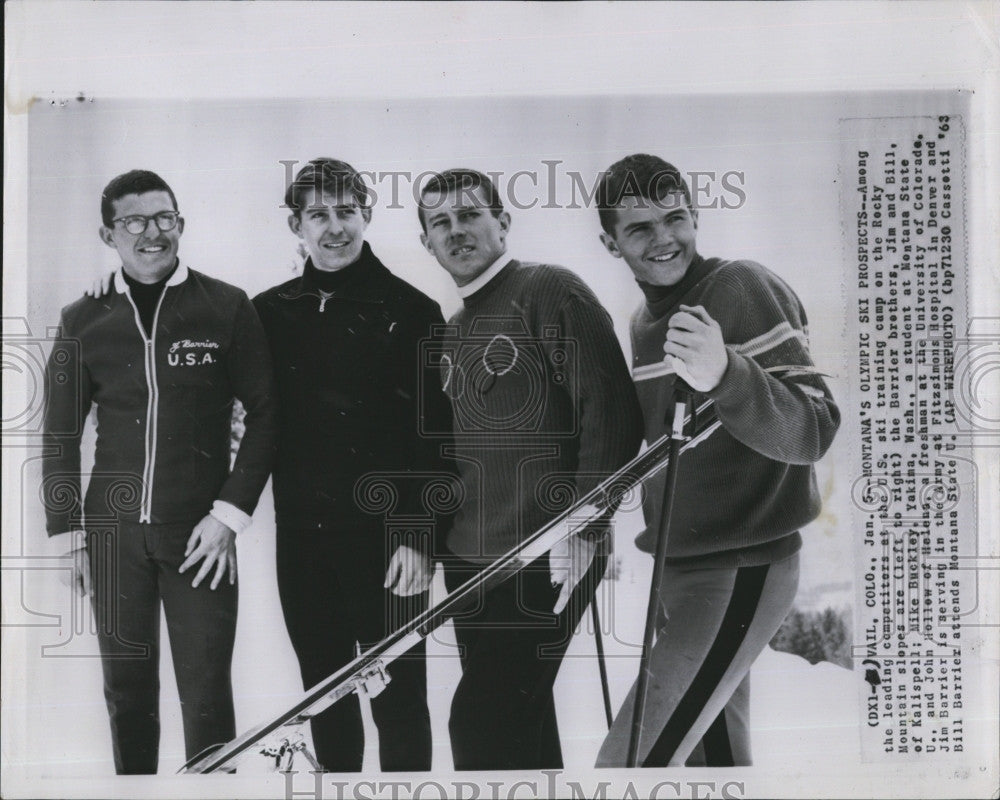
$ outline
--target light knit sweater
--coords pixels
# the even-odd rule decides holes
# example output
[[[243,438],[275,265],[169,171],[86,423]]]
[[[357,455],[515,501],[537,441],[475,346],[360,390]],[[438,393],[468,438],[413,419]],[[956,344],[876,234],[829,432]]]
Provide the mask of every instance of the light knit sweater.
[[[633,349],[633,377],[644,413],[646,438],[650,443],[669,431],[670,420],[666,419],[676,375],[663,351],[669,320],[681,304],[703,307],[720,324],[728,355],[728,366],[719,385],[710,394],[723,427],[681,457],[676,499],[668,537],[668,560],[700,565],[734,567],[767,564],[793,554],[802,545],[798,529],[819,515],[820,501],[813,464],[826,452],[838,427],[840,414],[824,381],[817,375],[778,376],[764,372],[766,366],[813,365],[808,349],[806,315],[796,295],[781,279],[755,262],[696,258],[682,281],[666,291],[644,286],[648,300],[634,313],[631,325]],[[664,472],[647,482],[644,506],[647,528],[636,540],[641,550],[654,551],[660,520]]]

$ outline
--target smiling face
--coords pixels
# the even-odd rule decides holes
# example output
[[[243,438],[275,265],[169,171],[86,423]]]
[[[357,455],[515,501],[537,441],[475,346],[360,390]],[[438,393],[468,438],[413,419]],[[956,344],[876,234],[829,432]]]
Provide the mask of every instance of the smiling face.
[[[288,217],[289,227],[305,244],[315,267],[323,271],[336,271],[355,262],[361,254],[370,215],[367,209],[363,209],[349,191],[341,193],[321,192],[311,189],[301,195],[301,211]]]
[[[613,235],[603,232],[600,238],[612,256],[624,259],[638,280],[658,286],[671,286],[683,279],[696,253],[697,212],[690,208],[681,192],[665,194],[658,202],[635,196],[626,196],[615,210],[615,222]]]
[[[102,226],[100,236],[103,241],[119,253],[125,272],[132,278],[142,283],[155,283],[167,275],[176,264],[179,242],[184,226],[184,218],[178,218],[176,226],[170,231],[160,231],[154,219],[149,219],[145,230],[139,234],[130,234],[119,220],[110,227]],[[158,190],[139,194],[127,194],[115,200],[113,206],[115,219],[138,215],[153,217],[158,213],[176,211],[171,197],[167,192]]]
[[[505,239],[510,227],[510,217],[505,210],[495,216],[481,186],[473,190],[460,187],[446,193],[431,191],[422,196],[421,201],[427,231],[421,235],[421,242],[451,276],[458,286],[464,286],[474,280],[506,252]]]

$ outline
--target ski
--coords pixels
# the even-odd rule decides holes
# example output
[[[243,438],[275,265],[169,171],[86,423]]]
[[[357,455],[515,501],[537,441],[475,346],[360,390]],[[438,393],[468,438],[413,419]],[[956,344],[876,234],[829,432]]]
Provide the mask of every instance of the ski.
[[[462,610],[468,601],[511,577],[570,535],[600,521],[614,512],[624,494],[666,466],[670,437],[665,435],[544,526],[424,612],[373,646],[329,677],[307,691],[288,709],[229,742],[198,755],[181,768],[180,773],[209,773],[233,768],[252,751],[275,759],[277,765],[303,747],[293,739],[296,729],[347,695],[357,692],[375,695],[388,681],[385,668]],[[721,424],[710,411],[714,401],[707,400],[695,410],[692,421],[692,437],[681,447],[681,452],[696,446]]]
[[[296,729],[344,697],[356,692],[374,695],[388,682],[386,667],[464,608],[467,602],[511,577],[570,535],[600,521],[616,509],[622,496],[640,483],[666,467],[670,436],[663,436],[559,515],[424,612],[373,646],[326,679],[304,693],[292,707],[231,741],[196,757],[181,768],[181,773],[209,773],[233,768],[245,757],[255,751],[272,758],[280,765],[281,758],[301,748],[293,740]],[[703,441],[721,424],[714,414],[708,415],[714,402],[708,399],[697,408],[692,420],[692,436],[681,448],[682,453]]]
[[[295,734],[299,727],[347,695],[356,692],[373,696],[390,681],[385,668],[463,609],[468,601],[511,577],[570,535],[602,520],[614,512],[626,492],[667,467],[671,435],[666,434],[544,526],[431,607],[302,695],[292,707],[231,741],[203,751],[180,769],[181,773],[207,773],[232,769],[252,751],[274,759],[277,768],[289,769],[294,754],[301,751],[315,768],[315,761]],[[722,425],[714,412],[714,400],[706,399],[689,414],[683,427],[691,434],[678,451],[682,453],[698,445]],[[765,372],[782,375],[785,379],[803,376],[830,377],[810,366],[788,365],[765,368]]]

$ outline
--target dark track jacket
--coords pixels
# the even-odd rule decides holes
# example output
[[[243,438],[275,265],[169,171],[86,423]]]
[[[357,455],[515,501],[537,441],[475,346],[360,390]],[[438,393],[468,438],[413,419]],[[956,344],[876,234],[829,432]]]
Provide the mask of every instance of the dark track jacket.
[[[84,297],[62,309],[60,336],[56,340],[47,365],[43,491],[49,536],[88,526],[120,520],[150,523],[196,523],[210,511],[216,501],[238,510],[237,516],[252,514],[272,466],[275,442],[275,417],[270,354],[260,321],[246,294],[240,289],[190,269],[181,263],[166,285],[155,312],[152,337],[147,338],[121,271],[115,274],[113,291],[101,298]],[[92,402],[97,406],[97,437],[95,462],[85,500],[81,505],[80,440]],[[245,431],[235,463],[230,471],[230,431],[234,397],[246,407]]]
[[[391,272],[375,257],[366,241],[358,260],[342,269],[337,289],[323,293],[311,278],[313,268],[307,263],[304,273],[253,298],[271,346],[278,403],[278,453],[274,474],[275,511],[279,527],[310,529],[368,529],[386,519],[406,516],[442,520],[443,474],[453,469],[440,454],[451,433],[451,409],[434,368],[423,367],[422,346],[443,319],[438,304]]]

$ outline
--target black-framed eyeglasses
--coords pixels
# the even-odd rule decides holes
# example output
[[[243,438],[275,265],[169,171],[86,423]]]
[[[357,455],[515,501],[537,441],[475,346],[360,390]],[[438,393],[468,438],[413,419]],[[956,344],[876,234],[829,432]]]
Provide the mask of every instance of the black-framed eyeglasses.
[[[113,219],[113,223],[121,222],[128,233],[138,235],[146,232],[150,219],[154,221],[159,231],[164,232],[174,229],[177,225],[180,216],[178,211],[164,211],[151,216],[139,215],[131,215]]]

